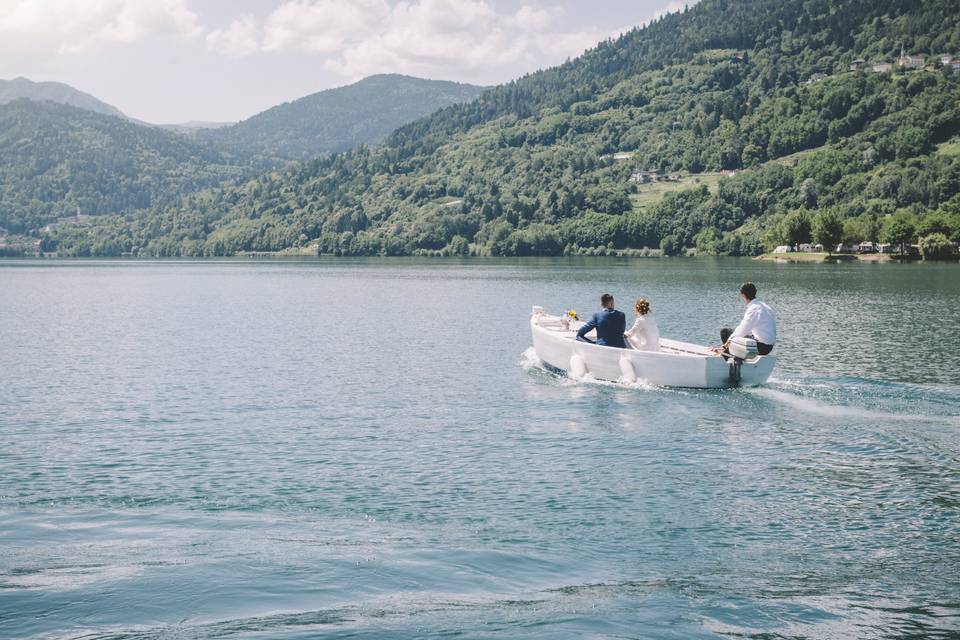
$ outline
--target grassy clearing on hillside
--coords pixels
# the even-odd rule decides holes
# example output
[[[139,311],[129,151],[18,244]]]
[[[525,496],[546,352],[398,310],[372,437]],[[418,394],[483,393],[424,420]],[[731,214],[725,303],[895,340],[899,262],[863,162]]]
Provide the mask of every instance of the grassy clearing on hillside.
[[[769,162],[771,162],[788,166],[793,167],[803,158],[810,155],[828,148],[830,146],[828,145],[827,145],[804,150],[774,159]]]
[[[936,153],[949,156],[956,155],[960,155],[960,138],[955,138],[938,145]]]
[[[717,186],[721,177],[721,173],[700,173],[687,175],[675,182],[660,182],[638,185],[638,192],[630,196],[635,209],[655,205],[667,194],[687,189],[701,185],[706,185],[711,192],[716,192]]]

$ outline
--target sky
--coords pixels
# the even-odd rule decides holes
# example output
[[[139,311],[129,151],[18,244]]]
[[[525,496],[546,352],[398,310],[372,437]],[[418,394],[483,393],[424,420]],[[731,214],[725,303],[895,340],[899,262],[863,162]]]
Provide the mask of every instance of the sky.
[[[427,78],[493,85],[563,62],[599,42],[684,5],[674,0],[413,0],[0,0],[0,78],[23,77],[64,82],[115,106],[129,116],[153,123],[200,121],[237,121],[280,103],[379,73],[401,73]]]

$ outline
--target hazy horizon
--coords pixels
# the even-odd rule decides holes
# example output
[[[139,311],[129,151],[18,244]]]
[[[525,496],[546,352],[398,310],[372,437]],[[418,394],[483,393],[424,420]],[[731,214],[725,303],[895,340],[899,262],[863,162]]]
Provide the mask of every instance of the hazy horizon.
[[[211,124],[236,124],[259,114],[274,107],[283,105],[314,94],[320,92],[348,87],[353,85],[378,76],[402,76],[437,82],[452,82],[475,86],[486,87],[495,85],[478,85],[461,81],[438,78],[427,78],[392,72],[374,73],[356,80],[352,80],[289,99],[270,105],[264,109],[251,114],[237,120],[206,120],[193,118],[188,120],[168,121],[149,121],[132,116],[124,112],[125,116],[151,124],[158,125]],[[0,81],[7,81],[26,80],[35,84],[54,83],[61,84],[90,95],[94,98],[100,99],[100,97],[75,85],[58,80],[39,80],[22,75],[6,78],[0,78]],[[110,106],[115,107],[118,105],[107,103]]]
[[[555,2],[525,2],[514,0],[356,0],[157,0],[148,4],[131,0],[0,0],[6,18],[0,25],[0,77],[62,82],[92,95],[131,117],[158,124],[194,121],[232,122],[244,119],[275,105],[382,73],[397,73],[430,79],[493,86],[577,56],[600,41],[688,4],[674,0],[602,1],[588,7],[570,0]]]

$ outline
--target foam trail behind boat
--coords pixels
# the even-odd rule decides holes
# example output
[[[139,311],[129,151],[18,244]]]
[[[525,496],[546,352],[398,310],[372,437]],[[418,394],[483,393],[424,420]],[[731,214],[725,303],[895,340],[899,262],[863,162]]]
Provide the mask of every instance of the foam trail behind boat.
[[[745,391],[753,395],[759,396],[789,407],[794,410],[809,414],[828,418],[849,419],[864,419],[874,421],[897,421],[920,422],[960,425],[960,415],[920,415],[878,410],[855,406],[845,406],[826,402],[810,397],[768,388],[753,388]]]

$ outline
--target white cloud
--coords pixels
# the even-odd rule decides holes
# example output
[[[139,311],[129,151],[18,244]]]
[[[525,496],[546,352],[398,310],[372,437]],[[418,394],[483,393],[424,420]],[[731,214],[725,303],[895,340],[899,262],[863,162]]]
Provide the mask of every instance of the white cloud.
[[[373,73],[397,72],[429,76],[449,76],[453,70],[458,76],[489,80],[505,68],[521,63],[525,66],[547,66],[576,55],[608,35],[593,28],[566,30],[558,27],[563,10],[524,5],[513,13],[500,13],[486,0],[408,0],[392,3],[382,0],[288,0],[268,15],[264,23],[263,51],[298,51],[321,55],[325,69],[356,79]]]
[[[258,40],[256,23],[254,17],[248,14],[232,22],[228,27],[210,32],[206,37],[206,41],[208,49],[224,56],[239,58],[255,53],[260,47]]]
[[[562,15],[562,11],[556,8],[550,9],[541,8],[524,5],[512,16],[507,20],[512,24],[520,28],[547,28],[556,19]]]
[[[387,21],[390,15],[390,6],[383,0],[357,0],[350,2],[334,0],[294,0],[282,4],[268,16],[265,23],[263,48],[267,51],[296,50],[318,53],[333,53],[349,43],[360,41],[375,35],[379,25]]]
[[[186,0],[0,0],[0,52],[12,50],[22,54],[47,55],[80,51],[112,43],[130,43],[150,36],[163,35],[193,38],[202,32],[196,14],[188,8]]]

